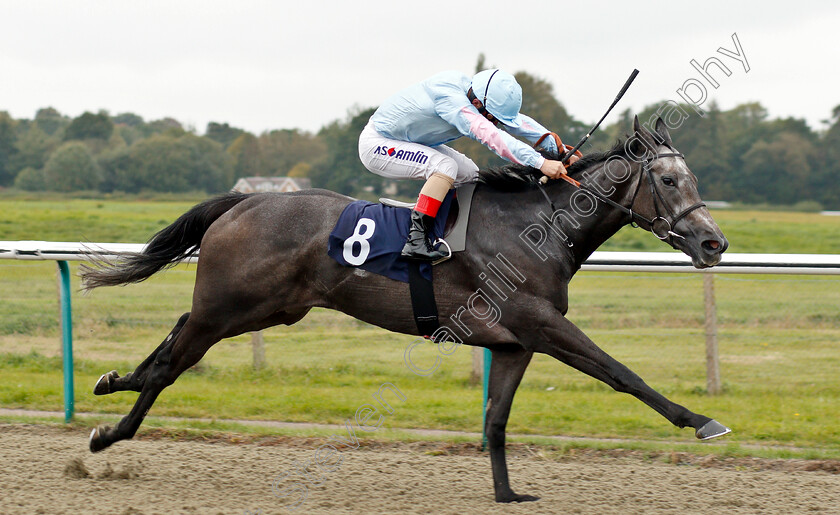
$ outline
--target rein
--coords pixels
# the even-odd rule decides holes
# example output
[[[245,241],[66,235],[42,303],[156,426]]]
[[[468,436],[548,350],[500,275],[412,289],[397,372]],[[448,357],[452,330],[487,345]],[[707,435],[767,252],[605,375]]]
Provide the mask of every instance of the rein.
[[[689,214],[695,210],[707,205],[701,201],[691,206],[674,216],[668,208],[655,183],[650,164],[657,159],[671,157],[684,159],[684,154],[678,152],[658,153],[645,159],[642,165],[643,172],[647,173],[648,180],[656,214],[655,218],[649,219],[640,214],[633,211],[632,207],[640,189],[643,178],[641,173],[629,207],[624,206],[608,198],[599,192],[588,187],[564,173],[558,177],[593,196],[616,209],[620,210],[631,218],[631,225],[639,227],[634,223],[638,220],[648,225],[652,233],[659,239],[665,241],[674,237],[685,239],[683,236],[673,231],[677,224]],[[554,203],[544,189],[542,181],[537,181],[538,188],[549,203],[553,214],[556,210]],[[546,133],[533,146],[538,146],[547,136],[552,135],[560,148],[570,148],[563,144],[558,135],[551,133]],[[660,203],[668,216],[671,221],[662,214]],[[576,150],[575,155],[581,156],[580,152]],[[563,163],[566,168],[571,165]],[[566,242],[571,246],[571,242]]]
[[[571,150],[572,147],[565,145],[557,133],[549,132],[544,134],[534,143],[533,147],[537,148],[548,136],[552,136],[557,146],[558,152],[565,152]],[[552,201],[545,191],[543,187],[544,182],[541,180],[537,182],[539,189],[550,205],[553,213],[556,209]],[[575,147],[573,154],[568,155],[564,155],[562,161],[565,169],[568,169],[571,164],[566,162],[571,155],[574,155],[582,159],[582,153]],[[576,187],[581,188],[582,186],[580,182],[570,177],[564,173],[560,177]]]

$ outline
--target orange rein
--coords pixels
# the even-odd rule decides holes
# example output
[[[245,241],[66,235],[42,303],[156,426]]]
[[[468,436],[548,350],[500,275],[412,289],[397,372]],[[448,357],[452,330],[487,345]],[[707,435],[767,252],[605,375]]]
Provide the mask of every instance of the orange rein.
[[[538,139],[534,145],[534,148],[538,147],[548,136],[553,136],[559,152],[564,152],[570,150],[572,147],[565,145],[557,134],[549,131],[548,133],[544,134]],[[580,183],[574,179],[563,173],[559,178],[564,180],[577,187],[580,187]],[[578,150],[576,150],[573,155],[577,156],[578,158],[582,158],[582,153]],[[563,162],[564,168],[568,168],[571,164]]]

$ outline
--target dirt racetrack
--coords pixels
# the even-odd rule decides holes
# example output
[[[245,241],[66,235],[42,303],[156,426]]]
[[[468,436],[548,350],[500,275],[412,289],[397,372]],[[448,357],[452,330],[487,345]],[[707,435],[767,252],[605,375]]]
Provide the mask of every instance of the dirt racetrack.
[[[294,512],[282,507],[303,490],[281,499],[272,493],[272,481],[286,473],[294,475],[295,463],[313,462],[315,451],[326,439],[276,438],[241,444],[235,436],[215,441],[185,440],[151,435],[118,444],[94,456],[87,451],[87,434],[77,429],[17,424],[0,424],[0,514],[99,514],[130,515],[149,514],[340,513],[369,514],[402,513],[435,514],[512,513],[516,514],[605,513],[840,513],[840,462],[705,458],[679,454],[655,456],[639,452],[580,451],[553,459],[542,458],[540,450],[514,444],[509,459],[513,487],[518,491],[542,496],[540,502],[501,506],[493,502],[489,458],[470,445],[444,446],[437,443],[370,443],[319,459],[332,464],[334,471],[309,478],[321,485],[307,486],[307,498]],[[280,482],[279,488],[294,484]]]

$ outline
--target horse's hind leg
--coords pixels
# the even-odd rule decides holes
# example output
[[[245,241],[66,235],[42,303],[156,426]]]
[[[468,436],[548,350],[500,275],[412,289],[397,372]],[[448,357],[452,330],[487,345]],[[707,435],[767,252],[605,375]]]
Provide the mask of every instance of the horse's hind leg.
[[[171,345],[186,322],[191,313],[187,312],[181,316],[175,326],[163,341],[134,371],[121,378],[115,369],[102,375],[97,382],[92,392],[96,395],[104,395],[120,391],[142,391],[143,386],[150,366],[154,361],[156,357],[166,346]]]
[[[186,323],[167,344],[159,348],[154,357],[144,371],[144,377],[139,396],[132,409],[114,428],[99,426],[92,431],[90,437],[90,451],[95,452],[101,451],[119,440],[132,438],[160,393],[168,386],[172,384],[181,373],[198,362],[208,349],[222,338],[213,329],[195,322],[190,317]]]

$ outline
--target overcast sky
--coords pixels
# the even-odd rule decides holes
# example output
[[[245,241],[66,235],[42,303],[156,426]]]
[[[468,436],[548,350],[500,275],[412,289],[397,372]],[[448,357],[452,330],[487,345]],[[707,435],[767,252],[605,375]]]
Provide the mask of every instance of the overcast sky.
[[[689,62],[716,56],[732,71],[728,78],[717,68],[710,70],[720,87],[704,86],[724,110],[749,101],[761,102],[773,117],[803,117],[817,130],[840,100],[840,2],[714,1],[672,2],[623,1],[573,2],[491,0],[399,2],[201,0],[91,1],[0,0],[0,71],[0,108],[17,118],[32,118],[39,107],[51,106],[70,116],[103,109],[113,114],[130,111],[150,120],[170,116],[202,133],[209,121],[226,122],[256,133],[277,128],[298,128],[313,131],[335,119],[344,119],[351,108],[376,106],[387,96],[438,71],[453,69],[472,74],[479,53],[485,53],[488,64],[513,72],[523,70],[549,81],[571,115],[589,124],[600,117],[634,67],[641,73],[606,123],[626,107],[638,112],[646,105],[668,99],[682,101],[676,92],[687,80],[702,78]],[[732,34],[736,32],[750,69],[717,51],[720,47],[736,52]]]

